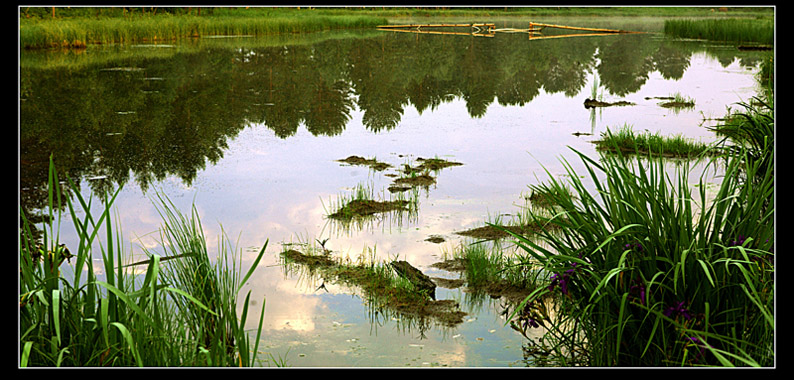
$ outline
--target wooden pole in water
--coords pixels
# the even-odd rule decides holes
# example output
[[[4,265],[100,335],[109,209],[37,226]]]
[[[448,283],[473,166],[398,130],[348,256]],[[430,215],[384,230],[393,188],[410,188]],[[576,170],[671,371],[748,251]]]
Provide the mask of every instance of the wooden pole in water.
[[[559,38],[578,37],[595,36],[608,36],[616,34],[614,33],[585,33],[569,34],[561,35],[539,36],[533,36],[530,32],[529,40],[550,39]]]
[[[536,23],[530,22],[530,29],[533,29],[534,26],[546,27],[564,29],[592,31],[610,33],[641,33],[639,32],[633,32],[621,30],[608,29],[598,28],[592,28],[578,27],[559,25],[550,24]]]
[[[418,30],[412,30],[396,28],[392,29],[384,28],[380,30],[387,30],[393,32],[403,32],[421,34],[429,34],[452,35],[466,35],[473,36],[490,37],[494,37],[494,34],[477,33],[455,32],[436,31]]]
[[[472,24],[414,24],[392,25],[381,25],[376,27],[381,28],[410,28],[433,27],[487,27],[490,29],[495,27],[495,24],[491,23],[474,23]]]

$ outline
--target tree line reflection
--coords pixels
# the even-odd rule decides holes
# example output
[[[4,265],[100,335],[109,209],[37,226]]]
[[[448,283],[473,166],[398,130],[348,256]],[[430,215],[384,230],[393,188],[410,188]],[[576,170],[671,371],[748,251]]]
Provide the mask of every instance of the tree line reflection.
[[[87,182],[98,196],[133,179],[143,190],[173,174],[189,185],[200,170],[222,158],[228,141],[250,124],[263,124],[283,140],[295,135],[302,124],[314,136],[333,136],[342,133],[356,109],[362,112],[363,126],[376,133],[397,128],[406,108],[412,106],[421,113],[458,98],[464,101],[470,117],[482,118],[491,103],[522,106],[542,93],[562,93],[570,97],[580,94],[592,74],[597,72],[604,90],[619,97],[636,92],[655,71],[668,79],[681,79],[693,53],[703,49],[702,45],[665,40],[645,35],[627,35],[527,41],[526,35],[501,35],[489,39],[385,32],[373,38],[333,39],[312,44],[254,48],[235,47],[206,49],[165,58],[121,58],[111,64],[105,62],[73,68],[43,69],[20,67],[20,193],[24,210],[42,209],[46,200],[47,164],[52,153],[62,175],[78,178],[89,176],[102,179]],[[739,51],[715,50],[710,53],[726,66],[736,60]],[[762,59],[757,55],[743,53],[742,64],[750,67]]]

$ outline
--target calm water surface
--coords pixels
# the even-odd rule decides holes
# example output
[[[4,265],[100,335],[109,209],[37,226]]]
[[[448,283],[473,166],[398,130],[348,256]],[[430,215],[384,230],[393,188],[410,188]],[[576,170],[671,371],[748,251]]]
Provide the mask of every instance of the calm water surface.
[[[456,328],[444,328],[370,310],[358,290],[327,282],[326,290],[316,290],[325,279],[284,272],[278,261],[283,244],[328,239],[326,246],[338,257],[374,256],[380,260],[405,259],[431,276],[453,278],[457,276],[429,267],[467,240],[455,233],[516,213],[532,185],[565,174],[561,159],[582,168],[571,148],[596,158],[593,142],[605,130],[629,125],[636,130],[683,135],[707,142],[716,138],[707,128],[738,102],[749,101],[756,92],[755,74],[764,54],[695,41],[673,41],[656,34],[566,38],[529,41],[525,34],[498,34],[492,38],[369,31],[360,33],[328,33],[276,38],[205,38],[175,44],[92,47],[81,53],[22,52],[20,64],[20,197],[26,212],[36,214],[45,200],[47,158],[52,151],[61,171],[80,181],[83,194],[96,198],[104,191],[124,186],[115,203],[118,223],[133,255],[143,256],[142,247],[157,250],[161,220],[153,204],[155,191],[165,194],[185,213],[194,204],[200,215],[211,250],[225,231],[250,262],[267,239],[269,243],[263,263],[246,287],[258,303],[266,297],[265,325],[260,349],[262,358],[283,358],[288,365],[312,367],[517,366],[533,365],[523,354],[525,339],[504,325],[498,300],[480,300],[459,289],[439,289],[437,299],[457,299],[468,317]],[[464,164],[437,172],[436,184],[419,192],[418,213],[407,217],[386,217],[347,227],[326,219],[330,207],[357,186],[369,186],[378,198],[388,199],[394,168],[380,172],[335,161],[353,155],[376,159],[396,166],[435,156]],[[672,110],[661,107],[657,98],[677,93],[696,100],[693,108]],[[605,101],[629,100],[633,106],[586,109],[582,102],[595,94]],[[61,232],[61,240],[69,245],[76,237],[70,225]],[[424,240],[437,235],[447,240],[439,244]]]

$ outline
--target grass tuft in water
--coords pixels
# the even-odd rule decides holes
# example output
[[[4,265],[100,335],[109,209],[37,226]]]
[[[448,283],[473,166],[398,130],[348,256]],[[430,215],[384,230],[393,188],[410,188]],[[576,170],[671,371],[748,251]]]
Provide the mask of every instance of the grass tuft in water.
[[[715,41],[745,43],[749,42],[773,45],[774,41],[774,20],[770,18],[751,19],[747,18],[730,18],[726,19],[672,19],[664,21],[664,33],[669,36],[681,38],[702,39]]]
[[[344,221],[348,221],[370,217],[377,214],[393,212],[399,213],[406,212],[410,214],[416,214],[418,206],[418,198],[413,191],[408,195],[402,192],[398,192],[393,195],[394,199],[386,200],[376,200],[372,187],[358,184],[351,195],[339,195],[336,202],[331,202],[331,212],[328,214],[328,218]]]
[[[608,130],[601,134],[601,140],[595,141],[597,150],[609,152],[617,152],[633,154],[649,154],[658,155],[666,157],[689,158],[695,158],[720,153],[711,145],[697,142],[682,135],[667,137],[663,136],[658,133],[636,133],[630,125],[625,125],[615,132]]]

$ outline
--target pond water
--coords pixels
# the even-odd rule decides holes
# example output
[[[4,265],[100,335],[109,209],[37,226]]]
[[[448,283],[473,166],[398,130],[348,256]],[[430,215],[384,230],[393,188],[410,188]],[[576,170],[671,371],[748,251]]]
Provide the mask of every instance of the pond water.
[[[491,38],[365,31],[270,37],[201,38],[169,44],[92,47],[80,52],[20,52],[20,198],[23,209],[34,214],[46,203],[47,159],[52,151],[61,172],[79,180],[85,196],[98,197],[104,191],[124,186],[114,204],[119,225],[133,255],[144,256],[141,247],[157,250],[160,219],[155,207],[154,192],[162,192],[186,213],[196,205],[211,249],[224,231],[238,246],[248,264],[269,239],[265,258],[245,289],[257,303],[267,299],[260,358],[282,360],[294,367],[532,366],[522,350],[525,339],[505,325],[499,300],[471,296],[463,289],[438,288],[437,299],[455,299],[466,314],[463,324],[450,328],[369,309],[360,290],[285,271],[278,261],[283,244],[324,240],[335,257],[406,260],[430,276],[452,278],[456,275],[430,267],[460,245],[472,242],[456,233],[517,212],[532,185],[566,174],[561,159],[581,170],[573,149],[597,157],[593,142],[603,131],[628,125],[636,130],[686,136],[709,143],[717,138],[707,129],[739,102],[748,102],[757,92],[755,77],[765,52],[739,52],[735,47],[703,42],[670,40],[656,33],[529,40],[526,34],[499,33]],[[392,215],[346,225],[327,219],[331,207],[361,185],[383,200],[396,196],[387,190],[399,166],[434,156],[464,164],[435,172],[436,183],[418,191],[418,212],[408,216]],[[393,166],[383,172],[337,162],[351,155],[377,159]],[[695,100],[695,107],[675,110],[660,107],[658,98],[678,93]],[[607,102],[628,101],[634,105],[585,109],[584,99],[596,97]],[[624,19],[621,29],[657,28]],[[76,238],[71,228],[64,228],[60,239],[68,245]],[[598,22],[576,20],[566,24],[599,27]],[[444,243],[426,241],[431,236],[443,237]]]

